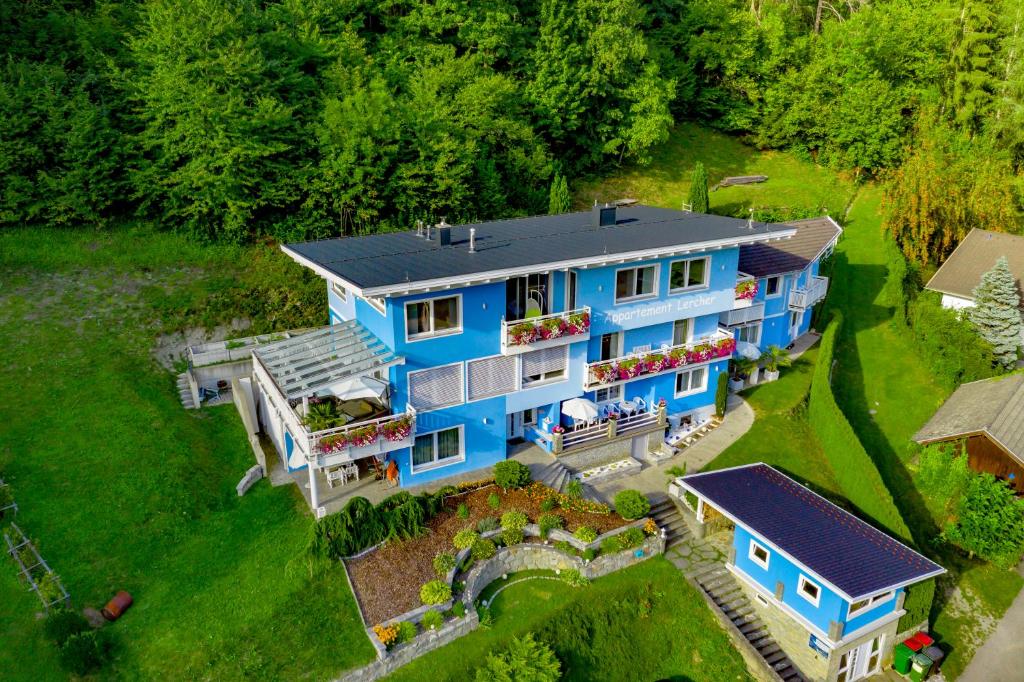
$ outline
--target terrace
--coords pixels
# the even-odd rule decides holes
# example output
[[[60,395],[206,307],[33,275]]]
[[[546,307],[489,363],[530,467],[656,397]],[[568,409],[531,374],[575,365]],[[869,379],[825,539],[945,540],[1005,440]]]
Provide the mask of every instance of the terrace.
[[[811,307],[826,297],[829,279],[825,277],[816,276],[811,278],[809,286],[802,288],[795,288],[790,292],[789,301],[789,308],[794,311],[801,312]]]
[[[584,391],[623,383],[641,378],[646,378],[674,371],[685,366],[706,363],[717,359],[730,358],[736,347],[736,342],[729,330],[720,329],[711,334],[692,342],[670,346],[666,345],[657,350],[630,353],[613,359],[588,363],[584,381]]]
[[[512,355],[555,346],[590,340],[590,321],[591,309],[585,306],[574,310],[531,317],[523,320],[510,321],[501,319],[501,351],[503,355]]]

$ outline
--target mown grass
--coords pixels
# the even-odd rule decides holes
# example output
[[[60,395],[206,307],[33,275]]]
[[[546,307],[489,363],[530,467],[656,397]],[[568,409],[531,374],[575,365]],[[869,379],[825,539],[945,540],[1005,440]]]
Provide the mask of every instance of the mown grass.
[[[558,633],[549,633],[561,660],[565,680],[644,680],[665,679],[715,682],[750,679],[742,659],[697,592],[666,559],[658,557],[597,580],[584,588],[573,588],[554,580],[530,580],[515,584],[500,593],[492,602],[493,627],[480,629],[411,663],[386,679],[394,681],[423,681],[441,682],[472,679],[490,651],[503,648],[513,636],[542,631],[551,622],[562,626]],[[601,618],[602,612],[614,609],[619,618]],[[645,598],[652,606],[650,612],[644,616]]]
[[[339,569],[312,579],[293,563],[304,544],[310,521],[297,490],[262,482],[240,499],[233,486],[254,461],[236,412],[229,406],[187,413],[180,405],[172,374],[159,367],[151,355],[155,335],[185,321],[223,322],[231,303],[204,315],[199,302],[236,289],[248,279],[288,265],[252,266],[268,251],[195,247],[172,235],[128,230],[110,233],[9,231],[1,236],[0,346],[5,356],[0,369],[0,403],[3,407],[0,472],[13,486],[21,510],[17,519],[67,585],[76,606],[101,606],[118,588],[131,591],[137,603],[110,630],[116,642],[114,661],[97,675],[105,679],[326,679],[373,658],[353,598]],[[64,679],[54,648],[42,639],[37,605],[16,581],[12,562],[0,561],[0,603],[5,614],[0,632],[0,666],[5,680]]]

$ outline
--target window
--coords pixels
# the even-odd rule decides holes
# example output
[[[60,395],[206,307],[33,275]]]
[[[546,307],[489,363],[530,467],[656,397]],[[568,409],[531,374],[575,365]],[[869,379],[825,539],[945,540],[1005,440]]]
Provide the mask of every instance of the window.
[[[405,303],[406,321],[406,340],[413,340],[461,332],[460,295]]]
[[[602,403],[622,400],[622,384],[595,390],[595,402]]]
[[[518,388],[516,380],[517,368],[517,358],[513,356],[495,356],[467,362],[467,398],[472,401],[496,396],[514,392]]]
[[[691,289],[700,288],[708,286],[709,258],[702,258],[672,262],[670,270],[670,294]]]
[[[800,575],[798,583],[798,593],[809,602],[816,607],[820,604],[821,588],[803,575]]]
[[[738,341],[750,343],[758,346],[760,342],[762,323],[755,323],[757,324],[746,325],[738,328]]]
[[[568,359],[568,346],[562,346],[524,353],[520,356],[522,361],[522,384],[524,388],[536,384],[561,380],[565,378]]]
[[[853,649],[842,654],[837,671],[837,682],[848,682],[851,678],[853,673],[851,664],[857,650]]]
[[[755,541],[751,539],[748,554],[749,558],[756,564],[766,569],[769,567],[770,553],[766,548]]]
[[[536,426],[537,422],[537,408],[531,408],[523,411],[523,426]]]
[[[772,297],[780,295],[781,291],[782,276],[767,277],[765,289],[766,297]]]
[[[573,310],[576,308],[577,292],[577,274],[575,271],[569,270],[566,275],[567,279],[566,288],[566,310]]]
[[[599,360],[606,361],[617,357],[622,354],[622,332],[615,332],[602,335],[600,343],[600,356]]]
[[[699,367],[694,369],[679,372],[676,376],[675,397],[680,397],[697,393],[704,391],[707,385],[707,367]]]
[[[673,323],[673,335],[672,346],[688,343],[692,340],[693,322],[692,318],[677,320]]]
[[[425,411],[443,408],[463,403],[463,366],[461,362],[452,364],[408,373],[409,401],[416,410]]]
[[[343,285],[336,281],[332,281],[331,286],[332,290],[338,297],[343,302],[347,300],[347,291]]]
[[[615,302],[621,302],[635,299],[651,297],[656,294],[657,272],[657,266],[652,265],[640,267],[624,269],[616,272]]]
[[[463,438],[462,425],[428,434],[416,435],[412,452],[412,473],[444,465],[464,461]]]
[[[869,674],[876,672],[879,665],[882,646],[882,641],[884,636],[880,636],[872,640],[869,650],[867,668],[866,672]]]
[[[550,288],[550,273],[536,273],[526,276],[511,278],[506,281],[506,318],[510,321],[526,319],[545,315],[551,312]]]
[[[890,600],[894,596],[894,592],[890,591],[869,598],[856,601],[851,603],[847,617],[851,618],[856,615],[869,610],[880,604]]]

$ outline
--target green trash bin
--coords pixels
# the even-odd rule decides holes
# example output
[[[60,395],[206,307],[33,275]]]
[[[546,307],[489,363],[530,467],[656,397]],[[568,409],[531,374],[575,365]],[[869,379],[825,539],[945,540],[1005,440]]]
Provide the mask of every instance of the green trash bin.
[[[894,648],[894,660],[893,667],[896,672],[902,675],[906,675],[911,670],[911,660],[914,655],[914,651],[905,644],[901,643]]]
[[[922,654],[915,654],[913,658],[909,677],[914,682],[922,682],[927,676],[933,663],[931,659]]]

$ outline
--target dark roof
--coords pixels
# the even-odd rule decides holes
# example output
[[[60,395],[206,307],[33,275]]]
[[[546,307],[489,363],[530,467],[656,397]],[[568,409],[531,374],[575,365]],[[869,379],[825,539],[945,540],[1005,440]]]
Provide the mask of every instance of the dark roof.
[[[443,247],[410,231],[325,240],[287,245],[285,250],[306,262],[336,275],[362,290],[470,276],[518,268],[535,268],[580,259],[590,259],[655,250],[669,250],[707,242],[728,241],[736,244],[766,239],[769,234],[782,239],[794,234],[791,227],[754,222],[750,228],[746,220],[639,205],[618,207],[616,224],[609,227],[594,227],[591,211],[484,222],[451,227],[451,245]],[[475,254],[468,251],[469,229],[476,229]]]
[[[758,464],[687,476],[682,479],[685,485],[717,509],[765,540],[853,600],[915,582],[944,571],[938,565],[765,464]]]
[[[914,437],[915,441],[921,443],[947,440],[977,433],[984,433],[995,440],[1019,462],[1024,465],[1024,374],[1014,374],[1005,377],[981,380],[961,385],[936,412]]]
[[[828,216],[817,218],[793,221],[786,224],[797,229],[797,234],[790,239],[781,242],[751,244],[740,247],[739,271],[758,277],[799,271],[803,269],[837,239],[842,230]]]
[[[983,275],[994,267],[998,259],[1003,256],[1007,258],[1010,271],[1020,286],[1024,277],[1024,237],[1020,236],[977,229],[972,229],[928,282],[926,288],[935,291],[973,300],[973,290],[980,282]]]

